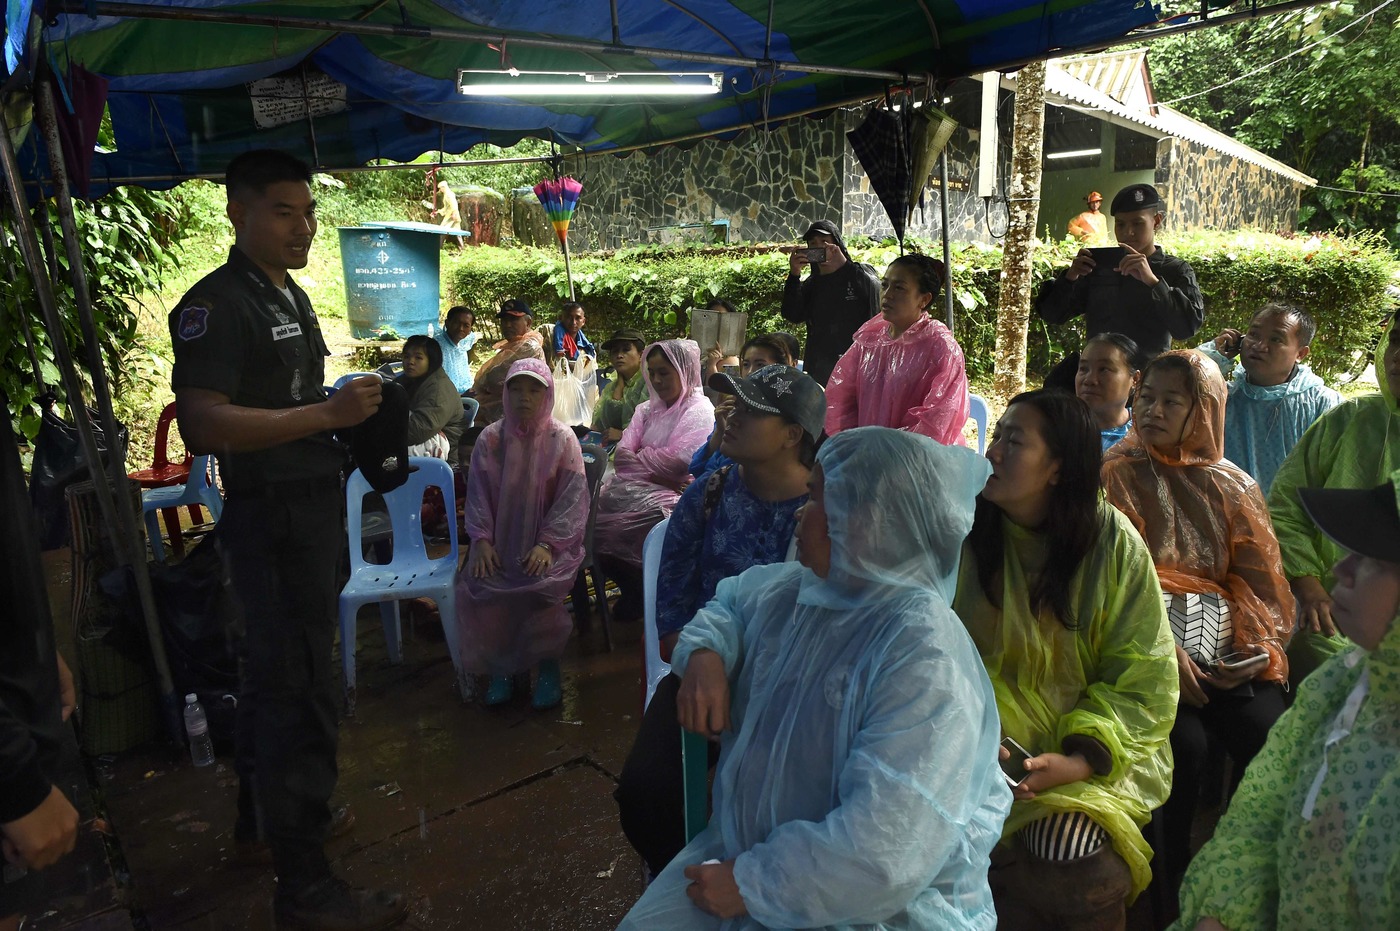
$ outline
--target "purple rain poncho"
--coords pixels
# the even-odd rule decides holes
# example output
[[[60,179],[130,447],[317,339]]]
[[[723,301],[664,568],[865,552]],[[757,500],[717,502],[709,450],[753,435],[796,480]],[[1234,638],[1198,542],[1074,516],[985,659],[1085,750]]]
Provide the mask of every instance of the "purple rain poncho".
[[[594,536],[596,553],[640,567],[642,544],[649,529],[670,513],[690,479],[689,466],[692,453],[708,436],[714,424],[714,408],[702,391],[699,346],[690,339],[661,340],[646,348],[644,359],[659,348],[677,372],[681,382],[680,397],[669,407],[665,407],[648,380],[649,400],[638,406],[614,453],[614,471],[601,489]]]
[[[544,362],[528,358],[511,364],[506,381],[503,419],[485,428],[474,446],[466,499],[465,526],[474,549],[481,541],[491,541],[499,554],[502,570],[487,578],[472,578],[469,560],[457,579],[457,610],[463,661],[466,673],[506,676],[561,655],[573,625],[562,599],[570,592],[583,558],[583,539],[589,511],[589,498],[580,444],[571,429],[553,419],[553,380]],[[522,372],[540,373],[546,384],[546,398],[530,421],[519,421],[511,408],[509,381]],[[543,541],[553,553],[553,564],[539,577],[526,576],[521,563],[533,546]]]

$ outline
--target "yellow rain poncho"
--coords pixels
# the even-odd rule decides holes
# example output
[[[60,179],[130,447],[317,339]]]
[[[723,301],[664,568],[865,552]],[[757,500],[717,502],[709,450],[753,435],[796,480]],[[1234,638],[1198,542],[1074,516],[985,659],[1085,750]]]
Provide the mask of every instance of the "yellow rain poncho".
[[[1181,895],[1181,917],[1171,928],[1191,931],[1202,917],[1214,917],[1233,931],[1252,929],[1400,929],[1400,706],[1400,622],[1393,621],[1390,630],[1372,653],[1353,645],[1321,666],[1301,687],[1294,706],[1277,721],[1210,839],[1189,867]]]
[[[1169,795],[1172,761],[1168,737],[1175,721],[1179,684],[1174,647],[1152,558],[1128,519],[1106,503],[1099,503],[1103,529],[1076,574],[1069,604],[1079,629],[1070,630],[1051,614],[1033,615],[1027,594],[1054,541],[1002,519],[1004,554],[1001,609],[990,603],[979,585],[973,551],[965,545],[955,608],[977,645],[996,692],[1003,730],[1033,754],[1063,751],[1066,738],[1080,735],[1100,741],[1112,758],[1111,772],[1040,793],[1034,799],[1014,802],[1002,834],[1007,839],[1024,826],[1058,811],[1083,811],[1109,833],[1115,849],[1132,871],[1134,897],[1149,884],[1151,851],[1139,830]]]
[[[1320,532],[1306,514],[1297,495],[1297,488],[1368,488],[1385,482],[1400,465],[1400,412],[1386,376],[1385,354],[1394,328],[1394,320],[1378,342],[1374,361],[1380,393],[1353,398],[1335,407],[1311,426],[1278,470],[1268,495],[1268,504],[1280,548],[1286,577],[1291,581],[1308,575],[1319,579],[1329,592],[1334,582],[1332,567],[1343,555],[1339,547]],[[1344,649],[1350,641],[1340,636],[1326,637],[1314,632],[1298,632],[1289,653],[1295,660],[1300,658],[1298,646],[1323,659]]]

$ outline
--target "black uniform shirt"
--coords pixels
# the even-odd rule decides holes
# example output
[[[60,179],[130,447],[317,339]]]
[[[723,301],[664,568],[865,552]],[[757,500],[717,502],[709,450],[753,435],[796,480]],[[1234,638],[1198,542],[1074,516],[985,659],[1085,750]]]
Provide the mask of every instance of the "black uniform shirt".
[[[265,409],[283,409],[325,402],[324,358],[328,353],[316,316],[305,293],[288,276],[287,285],[295,300],[290,303],[251,259],[235,246],[231,249],[228,261],[193,286],[170,314],[169,323],[175,359],[172,388],[202,388],[225,394],[238,406]],[[328,431],[267,449],[218,455],[225,489],[235,492],[253,490],[274,482],[295,481],[334,476],[344,467],[345,450]]]
[[[1116,332],[1131,337],[1148,356],[1155,356],[1170,349],[1172,340],[1189,340],[1200,329],[1204,318],[1203,298],[1191,266],[1182,259],[1168,255],[1159,245],[1148,258],[1148,265],[1160,281],[1151,288],[1133,277],[1116,274],[1090,274],[1070,283],[1062,273],[1044,284],[1035,303],[1035,310],[1044,321],[1053,324],[1064,323],[1082,314],[1085,318],[1087,338],[1106,332]]]
[[[807,324],[807,333],[803,371],[824,386],[841,355],[851,347],[856,330],[879,312],[880,283],[873,269],[866,264],[849,261],[836,271],[826,274],[811,273],[805,280],[788,274],[781,307],[781,315],[789,321]]]

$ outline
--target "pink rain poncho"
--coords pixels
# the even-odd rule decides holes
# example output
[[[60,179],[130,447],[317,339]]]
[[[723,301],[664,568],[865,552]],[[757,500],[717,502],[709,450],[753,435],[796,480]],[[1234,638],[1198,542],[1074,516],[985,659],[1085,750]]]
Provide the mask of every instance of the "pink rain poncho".
[[[676,370],[682,385],[679,397],[669,408],[665,406],[648,380],[649,400],[638,406],[614,453],[614,471],[601,489],[594,537],[596,553],[640,567],[643,540],[651,527],[669,515],[690,479],[689,464],[694,450],[706,440],[714,424],[714,408],[702,391],[699,346],[690,339],[664,340],[648,346],[642,358],[646,359],[658,348]]]
[[[508,371],[503,419],[483,430],[474,447],[466,499],[465,526],[474,548],[482,541],[491,541],[499,555],[502,570],[490,577],[474,579],[465,567],[457,580],[457,611],[465,672],[507,677],[561,654],[573,626],[563,600],[572,587],[583,558],[583,541],[590,504],[580,445],[572,430],[553,419],[553,380],[544,362],[531,359],[514,362]],[[540,373],[546,383],[546,397],[530,421],[519,421],[511,408],[509,380],[522,372]],[[526,576],[521,563],[531,549],[543,541],[553,553],[553,564],[539,577]]]
[[[870,319],[856,332],[852,346],[840,358],[826,386],[828,409],[824,426],[830,437],[845,429],[864,426],[882,426],[922,434],[946,445],[964,445],[963,432],[968,418],[969,396],[963,352],[947,327],[926,314],[896,338],[890,337],[890,324],[882,315]]]

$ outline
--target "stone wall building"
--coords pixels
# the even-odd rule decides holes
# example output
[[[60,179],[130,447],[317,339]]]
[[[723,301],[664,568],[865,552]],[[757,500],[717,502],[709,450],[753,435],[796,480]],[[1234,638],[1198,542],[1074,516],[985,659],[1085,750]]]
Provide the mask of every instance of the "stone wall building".
[[[790,241],[816,219],[838,220],[847,235],[894,236],[892,227],[845,135],[864,118],[864,108],[838,110],[820,119],[797,119],[769,133],[755,129],[728,141],[702,140],[690,146],[669,146],[650,153],[565,159],[565,169],[584,183],[584,193],[570,229],[570,246],[576,250],[608,249],[654,241]],[[1167,203],[1169,230],[1255,228],[1271,232],[1296,228],[1300,192],[1315,180],[1155,101],[1142,49],[1054,62],[1047,77],[1046,144],[1038,232],[1060,238],[1090,190],[1100,191],[1108,202],[1119,188],[1138,182],[1154,183]],[[1014,77],[1001,77],[997,126],[980,126],[981,82],[973,78],[955,83],[941,107],[960,124],[947,145],[949,234],[954,241],[993,243],[1005,232],[1005,203],[1000,193],[1007,168]],[[937,170],[906,232],[930,240],[942,234]],[[1000,142],[992,198],[976,196],[982,172],[978,142],[983,132],[996,131]]]

